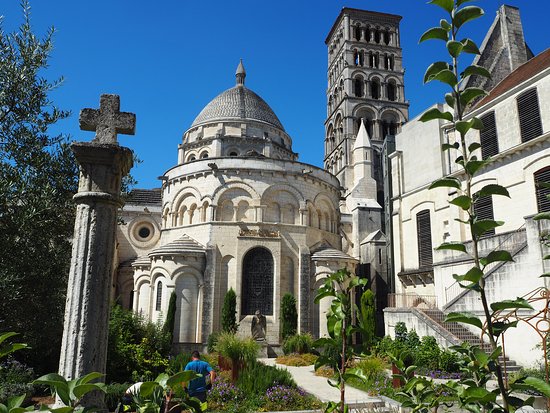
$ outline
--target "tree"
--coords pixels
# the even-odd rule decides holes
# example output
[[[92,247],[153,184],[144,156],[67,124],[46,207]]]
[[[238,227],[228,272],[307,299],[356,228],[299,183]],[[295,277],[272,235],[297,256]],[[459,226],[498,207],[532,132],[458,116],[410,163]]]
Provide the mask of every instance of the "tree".
[[[283,296],[281,303],[281,326],[282,336],[283,340],[297,333],[297,318],[298,316],[296,306],[296,300],[292,294],[288,293]]]
[[[170,345],[172,344],[173,340],[173,335],[175,324],[176,305],[177,299],[177,294],[173,291],[170,296],[169,303],[166,320],[163,326],[163,330],[167,335],[168,333]]]
[[[236,319],[236,294],[234,290],[230,288],[225,295],[222,310],[222,331],[227,333],[234,334],[237,332],[238,326]]]
[[[0,233],[0,297],[0,331],[19,331],[32,349],[17,355],[40,372],[57,370],[67,281],[71,250],[70,240],[74,224],[74,208],[71,197],[77,188],[77,169],[65,135],[49,136],[49,127],[70,114],[55,107],[48,94],[62,83],[62,78],[52,82],[42,77],[52,50],[53,27],[41,40],[32,32],[29,2],[22,0],[23,22],[16,32],[5,33],[0,21]]]
[[[375,341],[375,305],[373,293],[369,288],[362,293],[360,300],[360,310],[358,313],[358,322],[362,339],[363,347],[369,352]]]

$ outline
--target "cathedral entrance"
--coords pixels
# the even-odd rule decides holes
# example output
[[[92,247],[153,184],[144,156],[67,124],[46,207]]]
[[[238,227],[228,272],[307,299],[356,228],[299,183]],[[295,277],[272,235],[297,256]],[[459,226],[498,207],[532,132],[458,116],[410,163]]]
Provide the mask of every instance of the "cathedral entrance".
[[[252,315],[258,310],[265,315],[273,315],[273,285],[274,271],[273,258],[270,251],[261,247],[257,247],[248,251],[243,260],[242,283],[241,316]]]

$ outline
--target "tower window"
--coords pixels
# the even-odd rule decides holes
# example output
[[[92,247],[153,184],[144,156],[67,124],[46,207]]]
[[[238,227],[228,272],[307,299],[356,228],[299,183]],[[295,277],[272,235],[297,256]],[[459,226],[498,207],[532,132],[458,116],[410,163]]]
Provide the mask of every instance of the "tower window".
[[[371,97],[374,99],[379,99],[380,97],[380,85],[379,80],[375,78],[371,82]]]
[[[157,284],[157,290],[156,301],[155,310],[157,311],[161,311],[162,295],[162,283],[159,281]]]
[[[374,34],[374,39],[377,44],[380,43],[381,38],[381,34],[380,30],[376,30]]]
[[[494,220],[494,215],[492,197],[490,196],[485,196],[477,199],[474,205],[474,212],[476,215],[478,220]],[[484,236],[495,235],[495,228],[487,231],[482,235]]]
[[[390,81],[387,85],[387,94],[388,100],[392,101],[396,101],[396,89],[397,89],[396,85],[394,81]]]
[[[354,92],[355,96],[359,97],[363,97],[364,96],[363,89],[363,79],[360,77],[358,77],[354,79]]]
[[[521,139],[523,143],[542,135],[542,126],[537,92],[536,88],[533,88],[520,95],[517,99],[517,104],[520,127]]]
[[[482,158],[485,159],[491,156],[493,156],[499,153],[497,134],[495,115],[494,111],[481,117],[481,121],[483,122],[483,128],[480,132],[480,141],[482,154]]]
[[[431,231],[430,214],[429,210],[423,210],[416,215],[417,229],[418,256],[419,258],[419,268],[427,267],[431,267],[433,263],[432,242]]]
[[[354,36],[356,40],[360,40],[361,36],[361,29],[359,25],[356,25],[354,29]]]
[[[536,190],[537,210],[539,213],[544,212],[550,212],[550,198],[549,200],[550,192],[550,188],[539,185],[539,183],[550,183],[550,165],[534,173],[534,178],[536,186]]]
[[[235,157],[239,155],[238,154],[236,151],[233,151],[229,153],[229,156]]]

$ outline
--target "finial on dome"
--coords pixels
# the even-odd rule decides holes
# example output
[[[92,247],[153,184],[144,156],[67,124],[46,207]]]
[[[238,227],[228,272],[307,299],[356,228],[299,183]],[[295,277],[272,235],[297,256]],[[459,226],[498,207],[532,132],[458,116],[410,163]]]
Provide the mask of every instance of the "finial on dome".
[[[245,76],[246,78],[246,72],[243,65],[242,60],[241,58],[236,72],[236,82],[237,86],[244,86]]]

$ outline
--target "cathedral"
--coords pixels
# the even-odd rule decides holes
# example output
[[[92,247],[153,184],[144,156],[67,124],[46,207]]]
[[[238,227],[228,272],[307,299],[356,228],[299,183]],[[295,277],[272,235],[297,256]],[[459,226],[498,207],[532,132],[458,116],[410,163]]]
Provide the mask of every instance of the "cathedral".
[[[237,318],[240,334],[249,335],[251,319],[257,309],[267,317],[267,343],[280,344],[280,303],[284,294],[290,293],[297,299],[298,329],[318,337],[326,333],[324,314],[330,302],[313,303],[316,291],[328,274],[345,267],[370,280],[371,287],[377,295],[379,316],[391,284],[387,271],[384,207],[384,167],[385,137],[396,134],[408,119],[408,104],[404,97],[403,70],[399,28],[400,16],[348,8],[343,8],[326,38],[328,54],[324,169],[300,162],[283,124],[265,100],[246,86],[246,72],[243,63],[239,62],[235,75],[235,84],[208,103],[185,132],[178,148],[177,164],[161,175],[162,187],[156,190],[133,190],[121,213],[122,222],[117,231],[117,265],[113,297],[148,320],[163,322],[172,293],[176,294],[176,318],[173,344],[178,348],[205,342],[210,334],[221,329],[221,310],[225,293],[231,288],[237,293]]]

